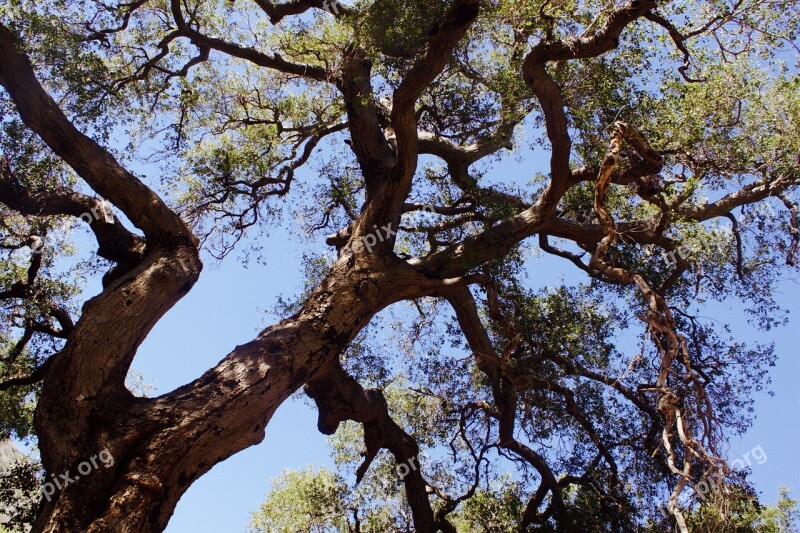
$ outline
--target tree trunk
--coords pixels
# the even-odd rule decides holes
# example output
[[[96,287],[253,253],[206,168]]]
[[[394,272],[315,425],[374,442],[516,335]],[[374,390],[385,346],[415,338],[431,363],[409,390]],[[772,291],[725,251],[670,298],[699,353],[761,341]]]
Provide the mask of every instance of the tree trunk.
[[[48,482],[66,484],[62,490],[56,490],[36,521],[33,532],[116,531],[154,532],[164,530],[180,497],[196,479],[230,456],[263,440],[267,423],[280,405],[322,368],[330,365],[377,312],[398,300],[434,293],[436,285],[404,263],[354,268],[353,256],[342,258],[297,314],[268,328],[254,340],[236,348],[215,367],[193,382],[163,396],[151,399],[134,398],[123,386],[107,387],[108,382],[121,383],[136,349],[152,326],[198,277],[200,265],[195,251],[181,248],[152,254],[152,258],[85,305],[84,314],[44,384],[35,420]],[[92,458],[103,452],[114,459],[89,469]],[[118,372],[120,380],[108,378]]]

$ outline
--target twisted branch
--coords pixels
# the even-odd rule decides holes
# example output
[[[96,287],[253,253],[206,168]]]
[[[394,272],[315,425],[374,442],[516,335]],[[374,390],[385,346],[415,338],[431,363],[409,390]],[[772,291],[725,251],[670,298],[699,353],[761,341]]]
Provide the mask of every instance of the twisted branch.
[[[611,174],[618,161],[623,140],[633,139],[631,143],[637,150],[643,149],[641,137],[627,124],[616,122],[611,127],[611,140],[595,186],[594,208],[605,234],[590,261],[590,265],[607,277],[626,285],[635,284],[647,305],[646,314],[640,318],[647,324],[661,355],[661,371],[654,386],[640,387],[641,391],[658,392],[657,410],[666,418],[662,433],[662,441],[666,451],[669,469],[680,478],[668,502],[668,508],[682,533],[688,533],[685,518],[677,503],[679,497],[686,483],[691,479],[692,459],[696,459],[711,468],[722,472],[724,468],[723,460],[711,454],[692,434],[681,407],[681,400],[668,383],[673,363],[678,360],[685,368],[684,382],[691,384],[694,390],[697,416],[704,428],[704,438],[713,450],[714,444],[711,427],[713,416],[711,405],[698,374],[692,370],[686,339],[676,332],[676,324],[669,307],[663,297],[652,289],[642,276],[615,265],[607,258],[610,247],[616,242],[618,236],[613,218],[605,206],[605,201]],[[672,444],[675,430],[684,449],[683,464],[681,468],[676,467],[676,453]]]

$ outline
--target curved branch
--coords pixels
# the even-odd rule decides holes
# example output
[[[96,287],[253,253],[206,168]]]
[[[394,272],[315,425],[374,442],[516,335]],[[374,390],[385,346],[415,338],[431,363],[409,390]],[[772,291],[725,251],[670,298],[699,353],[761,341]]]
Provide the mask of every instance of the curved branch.
[[[736,258],[735,263],[736,267],[736,271],[740,281],[744,281],[743,264],[743,247],[741,235],[739,231],[738,222],[731,212],[724,215],[731,221],[732,227],[732,232],[734,236],[736,245]]]
[[[24,123],[40,136],[56,154],[66,162],[98,193],[120,208],[132,222],[144,232],[147,237],[164,244],[184,244],[197,245],[197,240],[183,221],[154,192],[118,163],[110,153],[77,129],[69,120],[37,80],[30,59],[16,46],[16,38],[6,26],[0,24],[0,83],[12,98]]]
[[[288,74],[324,82],[332,82],[332,76],[324,68],[308,65],[298,64],[285,60],[278,54],[271,55],[251,48],[247,48],[221,39],[207,36],[192,28],[186,21],[182,12],[180,0],[171,0],[171,10],[180,35],[187,37],[195,44],[225,53],[233,57],[249,61],[256,65],[276,70]]]
[[[527,86],[531,88],[542,106],[547,134],[552,147],[550,170],[551,180],[547,188],[534,205],[516,216],[506,220],[465,241],[422,259],[412,261],[413,265],[425,271],[443,272],[445,276],[452,277],[463,275],[473,268],[493,259],[503,256],[521,241],[541,230],[555,210],[560,199],[574,180],[570,164],[571,140],[569,134],[564,100],[560,89],[547,70],[547,62],[594,57],[617,47],[619,37],[625,27],[657,6],[657,2],[634,0],[615,10],[609,17],[605,26],[594,36],[555,42],[547,41],[540,42],[527,56],[523,65],[523,77]]]
[[[676,324],[669,307],[663,297],[654,291],[641,275],[613,265],[607,258],[609,249],[618,238],[614,221],[605,205],[606,194],[612,172],[617,163],[623,139],[630,137],[630,128],[624,123],[616,122],[611,127],[612,138],[596,183],[594,203],[595,212],[606,234],[593,255],[590,264],[605,275],[622,283],[636,286],[647,306],[646,312],[641,318],[647,325],[661,352],[661,369],[655,385],[639,389],[658,393],[657,409],[665,418],[662,434],[662,441],[666,451],[669,467],[678,477],[678,481],[669,501],[669,508],[682,532],[688,533],[682,512],[676,503],[691,473],[692,458],[717,470],[722,460],[710,454],[692,434],[688,425],[683,418],[680,399],[668,382],[674,361],[682,363],[685,369],[684,382],[693,387],[697,409],[694,415],[703,425],[705,430],[704,437],[709,446],[715,446],[709,428],[714,419],[710,403],[698,375],[692,368],[686,340],[676,332]],[[675,455],[672,444],[675,429],[684,448],[684,463],[682,471],[675,466]],[[663,338],[665,346],[661,348],[659,336]]]
[[[306,384],[305,391],[315,402],[319,411],[318,427],[321,432],[329,435],[334,433],[343,420],[352,420],[363,423],[366,451],[363,462],[357,471],[357,482],[360,482],[374,459],[381,449],[386,448],[394,455],[397,463],[409,466],[407,474],[403,478],[409,503],[411,507],[417,532],[436,532],[434,514],[428,495],[427,484],[423,478],[419,466],[419,447],[414,439],[403,430],[390,416],[387,403],[381,392],[376,389],[366,390],[336,362],[318,376]]]
[[[75,217],[87,221],[99,244],[98,254],[102,257],[130,268],[140,262],[143,256],[145,245],[144,239],[128,231],[117,217],[107,220],[108,209],[101,201],[68,189],[45,190],[31,191],[24,187],[12,172],[4,158],[0,157],[0,201],[19,213],[29,216],[55,216],[62,215]]]
[[[149,0],[134,0],[127,4],[122,4],[112,9],[115,11],[123,10],[122,20],[118,26],[111,28],[106,28],[98,30],[94,29],[91,22],[84,23],[84,27],[92,34],[86,39],[87,41],[98,40],[108,45],[108,36],[121,32],[127,29],[133,15],[138,9],[146,4]],[[107,11],[111,9],[106,7]]]
[[[630,0],[624,4],[615,8],[608,16],[605,25],[593,35],[555,41],[545,40],[538,44],[531,53],[530,61],[547,61],[545,62],[568,60],[593,58],[610,51],[618,46],[620,36],[626,27],[638,19],[646,15],[649,11],[658,7],[658,2],[654,0]]]
[[[531,88],[541,104],[547,132],[552,148],[550,171],[552,181],[566,186],[571,174],[569,165],[571,145],[566,114],[564,110],[565,104],[560,89],[547,70],[547,62],[589,58],[598,56],[617,47],[619,42],[619,37],[625,27],[657,6],[657,2],[650,0],[633,0],[616,9],[610,14],[604,27],[594,35],[557,41],[545,40],[536,45],[525,59],[523,66],[523,75],[526,85]]]
[[[351,9],[335,0],[296,0],[276,4],[268,0],[254,0],[263,11],[270,17],[270,21],[273,25],[277,25],[285,17],[302,14],[312,9],[318,9],[323,10],[337,17],[341,17],[352,13]]]
[[[579,256],[579,255],[570,252],[550,245],[547,233],[539,233],[539,247],[544,251],[550,254],[567,259],[589,275],[593,277],[597,277],[596,272],[589,268],[589,266],[582,261],[583,254]]]
[[[20,376],[8,379],[0,383],[0,392],[14,388],[33,385],[45,379],[53,362],[60,353],[57,353],[52,355],[47,359],[29,375],[25,376]]]
[[[25,326],[23,334],[20,338],[9,351],[8,353],[0,357],[0,361],[6,364],[14,363],[20,355],[21,355],[32,338],[35,331],[34,325],[32,322],[28,321]]]
[[[377,209],[388,212],[390,221],[398,218],[401,206],[410,189],[412,178],[416,170],[419,153],[417,125],[417,117],[415,111],[416,102],[423,92],[441,73],[451,58],[453,51],[477,17],[480,9],[480,0],[455,0],[447,13],[443,22],[432,31],[423,57],[413,65],[403,78],[393,96],[390,118],[390,124],[396,138],[397,163],[383,185],[387,188],[382,192]]]
[[[790,266],[797,266],[796,254],[800,245],[800,210],[797,203],[793,201],[786,195],[782,193],[777,195],[789,211],[790,215],[789,225],[791,238],[788,251],[787,250],[786,264]]]
[[[763,180],[746,185],[739,190],[728,194],[716,201],[702,205],[682,205],[675,208],[674,213],[683,218],[694,221],[705,221],[713,218],[725,216],[736,208],[746,204],[754,203],[765,199],[771,196],[779,197],[783,192],[800,183],[800,171],[792,174],[784,174],[773,180]]]
[[[691,60],[691,55],[685,43],[687,39],[670,21],[653,10],[646,13],[644,17],[665,29],[676,46],[684,56],[684,64],[678,69],[684,80],[690,83],[695,83],[702,82],[703,80],[691,78],[687,72],[690,66]]]

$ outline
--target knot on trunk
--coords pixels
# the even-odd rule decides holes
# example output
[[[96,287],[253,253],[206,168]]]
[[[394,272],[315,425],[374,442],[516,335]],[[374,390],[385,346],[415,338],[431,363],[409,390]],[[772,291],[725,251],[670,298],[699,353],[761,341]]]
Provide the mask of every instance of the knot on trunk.
[[[361,298],[368,301],[373,301],[377,300],[377,296],[379,291],[377,285],[373,281],[369,280],[365,280],[360,282],[357,288],[357,295]]]

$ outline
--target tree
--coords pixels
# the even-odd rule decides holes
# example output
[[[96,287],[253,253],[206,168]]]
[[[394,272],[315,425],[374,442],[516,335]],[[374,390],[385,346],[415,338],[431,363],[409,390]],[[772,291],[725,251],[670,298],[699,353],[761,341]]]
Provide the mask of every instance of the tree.
[[[783,322],[771,293],[779,277],[797,268],[800,95],[797,68],[798,3],[781,0],[577,2],[494,0],[375,0],[340,4],[332,0],[167,0],[30,2],[4,4],[0,28],[2,260],[2,393],[15,395],[12,405],[35,398],[35,430],[47,479],[67,473],[106,452],[113,460],[43,501],[32,531],[161,531],[187,488],[217,463],[262,440],[274,410],[300,388],[317,404],[320,431],[331,435],[347,420],[359,425],[365,449],[355,476],[361,481],[388,460],[409,470],[402,480],[411,527],[420,532],[451,531],[495,489],[520,500],[519,529],[572,530],[590,519],[619,531],[633,529],[663,501],[673,524],[682,532],[699,499],[692,486],[712,478],[722,495],[741,493],[743,480],[723,462],[721,448],[750,423],[751,393],[766,384],[773,348],[742,343],[696,310],[710,301],[738,301],[763,329]],[[196,283],[205,260],[257,249],[258,231],[288,231],[287,215],[300,215],[308,235],[307,288],[279,320],[190,383],[154,399],[135,398],[124,384],[138,348],[156,322]],[[526,282],[532,246],[573,268],[585,281],[539,290]],[[405,301],[418,313],[396,316],[404,343],[389,342],[377,330]],[[80,226],[88,226],[96,243],[91,262],[80,261]],[[516,156],[543,164],[512,177],[501,163]],[[631,328],[642,334],[640,354],[619,346],[617,334]],[[87,278],[103,273],[100,293],[80,302]],[[492,487],[506,464],[516,471],[506,487]],[[393,379],[407,387],[406,394],[383,394]],[[448,461],[420,463],[420,448]],[[416,407],[407,417],[399,401]]]
[[[403,532],[414,531],[408,524],[391,518],[395,512],[390,504],[380,501],[378,509],[363,513],[370,501],[358,497],[333,471],[309,469],[302,471],[286,471],[273,483],[273,487],[261,507],[253,515],[249,531],[257,533],[334,532],[338,533],[365,532]],[[781,486],[777,505],[758,505],[751,496],[741,499],[725,520],[718,515],[714,507],[702,506],[687,517],[693,532],[735,531],[739,533],[776,533],[797,531],[797,500],[790,498],[787,488]],[[500,490],[480,490],[452,515],[451,521],[458,531],[499,533],[515,531],[524,508],[519,483],[504,483]],[[584,500],[581,504],[578,527],[580,531],[591,532],[613,531],[601,513],[592,513],[597,507]],[[638,529],[650,533],[661,533],[674,530],[669,524],[657,524],[652,523]],[[355,492],[364,494],[364,482]]]
[[[258,514],[251,525],[252,531],[307,531],[311,533],[322,533],[333,528],[338,531],[346,531],[345,525],[348,521],[347,511],[344,506],[344,497],[342,483],[333,472],[325,470],[315,470],[311,468],[305,471],[295,472],[286,471],[274,481],[270,499],[264,502]]]
[[[4,454],[3,461],[0,461],[0,531],[5,531],[5,526],[14,531],[27,532],[36,516],[39,501],[42,497],[40,465],[23,454],[10,441],[4,440],[0,445],[4,448],[4,452],[10,448],[14,451],[10,454]]]

